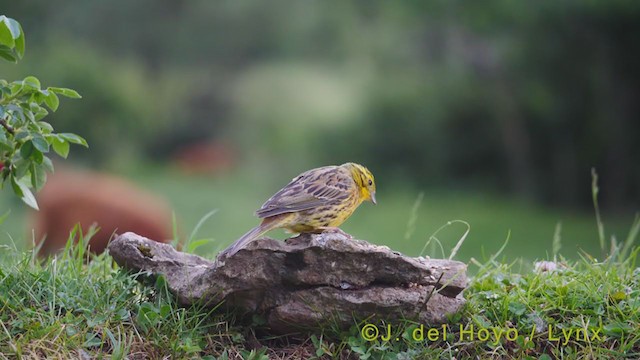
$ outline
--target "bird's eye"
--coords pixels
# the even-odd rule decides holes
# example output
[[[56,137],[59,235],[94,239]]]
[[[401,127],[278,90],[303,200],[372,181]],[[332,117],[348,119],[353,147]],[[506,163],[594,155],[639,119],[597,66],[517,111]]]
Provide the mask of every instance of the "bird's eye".
[[[370,178],[368,181],[368,185],[371,186],[372,186],[373,182]]]

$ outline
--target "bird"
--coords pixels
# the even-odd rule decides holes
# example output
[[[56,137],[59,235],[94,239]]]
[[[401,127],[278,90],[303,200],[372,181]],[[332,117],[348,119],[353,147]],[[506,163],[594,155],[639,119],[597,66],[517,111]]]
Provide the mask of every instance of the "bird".
[[[332,231],[346,234],[338,228],[355,210],[362,202],[367,201],[377,204],[376,197],[376,187],[373,174],[365,167],[356,163],[348,162],[338,166],[327,166],[311,169],[295,177],[285,186],[268,199],[255,213],[262,221],[259,225],[250,230],[218,255],[218,259],[227,258],[235,254],[249,243],[270,230],[281,228],[294,233],[320,233],[324,231]]]

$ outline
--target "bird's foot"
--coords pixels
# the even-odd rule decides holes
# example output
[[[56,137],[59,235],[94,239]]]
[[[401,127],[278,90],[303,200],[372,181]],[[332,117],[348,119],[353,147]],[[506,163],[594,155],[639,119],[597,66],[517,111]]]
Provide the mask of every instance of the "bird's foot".
[[[322,230],[322,233],[328,233],[339,234],[349,239],[353,239],[353,236],[345,232],[339,228],[337,227],[321,227],[320,230]]]

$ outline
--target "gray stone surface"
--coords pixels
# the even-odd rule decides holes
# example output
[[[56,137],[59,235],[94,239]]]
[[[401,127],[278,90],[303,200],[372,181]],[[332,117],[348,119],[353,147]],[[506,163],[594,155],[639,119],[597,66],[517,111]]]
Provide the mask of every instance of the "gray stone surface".
[[[354,324],[354,318],[372,318],[378,320],[414,319],[426,324],[436,324],[446,321],[446,315],[457,312],[465,302],[462,293],[467,284],[466,265],[457,261],[406,257],[383,246],[374,245],[365,241],[349,239],[338,233],[306,234],[282,242],[267,238],[258,239],[228,259],[211,261],[198,256],[177,251],[169,245],[153,241],[132,233],[126,233],[114,239],[108,247],[110,254],[121,267],[135,272],[144,271],[152,275],[163,274],[170,290],[184,306],[199,301],[214,307],[222,302],[222,307],[232,308],[243,313],[261,314],[275,333],[283,333],[304,328],[313,328],[324,323],[348,327]]]

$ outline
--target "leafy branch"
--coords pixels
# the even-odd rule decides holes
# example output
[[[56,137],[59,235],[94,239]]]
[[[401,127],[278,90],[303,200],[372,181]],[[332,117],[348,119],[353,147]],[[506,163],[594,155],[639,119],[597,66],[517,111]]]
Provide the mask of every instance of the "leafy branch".
[[[70,144],[77,144],[87,147],[86,141],[80,136],[70,133],[55,133],[52,125],[42,120],[50,113],[58,109],[60,101],[59,96],[77,99],[82,97],[75,91],[67,88],[55,87],[42,88],[40,81],[36,77],[28,76],[22,80],[10,82],[0,78],[0,189],[9,181],[15,194],[31,207],[39,209],[31,189],[40,190],[46,181],[46,173],[53,171],[53,163],[47,155],[51,148],[64,159],[68,156]],[[25,38],[20,24],[13,19],[0,14],[0,58],[16,63],[23,57],[25,49]]]

